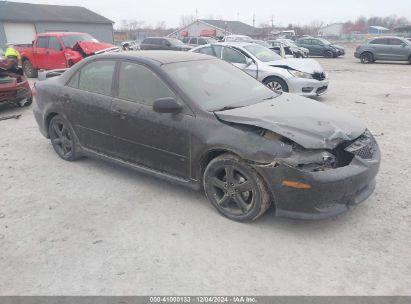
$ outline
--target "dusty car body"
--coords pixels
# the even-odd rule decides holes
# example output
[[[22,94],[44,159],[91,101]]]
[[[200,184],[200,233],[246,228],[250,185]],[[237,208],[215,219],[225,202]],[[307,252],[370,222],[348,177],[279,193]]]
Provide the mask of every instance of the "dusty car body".
[[[16,104],[20,106],[26,106],[31,105],[32,99],[31,89],[27,79],[24,75],[21,69],[17,67],[14,59],[9,59],[0,55],[0,103],[12,103]]]
[[[373,136],[358,119],[320,103],[292,94],[274,92],[256,80],[227,62],[205,55],[193,53],[158,51],[140,51],[96,56],[86,59],[60,76],[36,83],[33,111],[41,133],[50,140],[55,150],[62,159],[72,161],[83,155],[102,159],[197,189],[203,189],[210,202],[223,215],[236,221],[249,221],[259,217],[273,204],[277,215],[308,219],[320,219],[338,214],[363,201],[373,192],[380,161],[379,148]]]
[[[200,46],[189,51],[194,52],[201,53],[217,57],[229,62],[236,66],[274,90],[288,92],[308,97],[324,95],[327,92],[329,83],[327,75],[319,63],[312,59],[283,58],[269,49],[259,44],[244,42],[235,42],[231,43],[221,43],[210,45]]]

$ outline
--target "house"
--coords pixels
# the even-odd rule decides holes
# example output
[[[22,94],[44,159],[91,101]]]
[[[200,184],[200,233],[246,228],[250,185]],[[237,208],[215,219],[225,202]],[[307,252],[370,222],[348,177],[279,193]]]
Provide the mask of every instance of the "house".
[[[319,31],[319,36],[327,37],[332,38],[339,38],[343,35],[344,31],[344,24],[342,23],[335,23],[322,27]]]
[[[390,30],[384,27],[380,26],[369,26],[368,31],[368,33],[373,34],[379,35],[388,33]]]
[[[408,37],[411,37],[411,24],[407,25],[404,25],[395,27],[394,29],[395,33]]]
[[[100,41],[103,42],[113,43],[113,21],[102,16],[83,7],[75,6],[66,6],[38,4],[20,3],[5,1],[0,1],[0,48],[5,48],[6,43],[25,44],[31,43],[35,39],[35,35],[38,33],[54,31],[58,32],[63,31],[84,32],[90,34]]]
[[[181,38],[188,36],[223,36],[236,34],[239,35],[246,35],[254,38],[258,38],[259,34],[257,28],[239,21],[214,20],[202,19],[198,19],[190,24],[175,31],[168,36],[172,37]]]

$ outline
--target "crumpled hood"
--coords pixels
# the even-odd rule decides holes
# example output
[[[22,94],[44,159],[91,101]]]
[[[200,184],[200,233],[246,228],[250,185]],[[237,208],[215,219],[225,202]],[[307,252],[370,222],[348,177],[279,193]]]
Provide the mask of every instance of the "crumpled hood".
[[[117,48],[116,46],[108,43],[94,42],[78,42],[73,46],[73,50],[78,50],[80,49],[88,56],[100,51],[112,48]]]
[[[345,112],[340,111],[316,101],[292,94],[283,93],[274,99],[248,106],[224,111],[214,112],[219,119],[224,121],[255,126],[269,130],[292,140],[307,149],[334,149],[340,142],[348,140],[353,140],[359,137],[366,129],[365,125],[358,119]]]
[[[315,60],[311,59],[291,58],[286,58],[288,59],[284,59],[268,62],[265,64],[276,67],[289,68],[299,71],[311,74],[316,73],[321,73],[324,71],[320,64]]]

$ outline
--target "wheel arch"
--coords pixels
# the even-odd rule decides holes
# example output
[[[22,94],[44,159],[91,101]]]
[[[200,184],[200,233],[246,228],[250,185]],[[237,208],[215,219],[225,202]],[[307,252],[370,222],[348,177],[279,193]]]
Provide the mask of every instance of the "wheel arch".
[[[48,138],[50,137],[49,130],[49,126],[52,119],[54,117],[58,115],[60,115],[60,114],[54,111],[53,111],[49,113],[45,116],[45,119],[44,124],[47,137]]]
[[[282,76],[273,75],[269,75],[267,76],[261,81],[263,84],[270,79],[278,79],[284,82],[287,87],[287,91],[289,92],[290,85],[289,84],[286,78],[280,77]]]

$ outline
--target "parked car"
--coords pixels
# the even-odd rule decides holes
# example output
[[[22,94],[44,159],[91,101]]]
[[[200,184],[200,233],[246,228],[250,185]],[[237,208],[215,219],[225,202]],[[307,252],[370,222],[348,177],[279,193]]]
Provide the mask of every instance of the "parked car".
[[[37,77],[38,70],[43,69],[47,70],[60,69],[70,67],[84,58],[96,54],[106,52],[119,51],[119,48],[109,43],[102,43],[90,35],[85,33],[67,32],[50,32],[38,34],[31,46],[16,45],[16,48],[20,53],[22,57],[22,65],[25,75],[33,78]]]
[[[279,55],[265,47],[254,43],[221,43],[210,45],[200,46],[190,51],[214,56],[229,62],[241,69],[274,90],[294,93],[305,96],[316,96],[324,94],[327,91],[329,82],[326,74],[318,62],[312,59],[303,60],[294,58],[290,58],[284,59]]]
[[[307,58],[309,55],[309,49],[302,47],[297,46],[293,40],[289,39],[276,39],[278,40],[274,40],[274,42],[281,42],[286,50],[288,48],[294,57],[299,58]]]
[[[373,192],[380,161],[380,152],[374,137],[358,119],[318,102],[291,94],[274,92],[229,63],[202,54],[179,52],[148,52],[143,51],[106,54],[87,58],[58,77],[36,83],[33,111],[40,130],[45,137],[50,138],[53,148],[62,159],[72,161],[84,155],[104,159],[181,184],[204,190],[211,204],[223,215],[237,221],[256,220],[274,203],[276,215],[312,219],[333,216],[365,200]]]
[[[183,43],[183,42],[175,38],[163,37],[150,37],[145,39],[144,39],[140,46],[141,51],[142,50],[164,50],[183,51],[187,51],[191,49],[192,47]]]
[[[30,86],[26,77],[25,77],[21,68],[16,66],[15,59],[6,58],[2,56],[3,52],[0,51],[0,103],[12,103],[22,107],[23,106],[29,106],[32,102],[32,95]]]
[[[310,56],[321,56],[331,58],[335,58],[340,56],[345,55],[345,50],[343,47],[333,44],[325,39],[319,38],[308,37],[304,37],[296,40],[296,45],[308,49]]]
[[[209,37],[184,37],[182,40],[182,42],[190,46],[195,47],[201,45],[203,45],[217,42],[218,41],[213,38]]]
[[[381,37],[375,38],[364,44],[358,46],[354,54],[355,57],[360,59],[362,63],[371,63],[377,60],[400,61],[408,61],[411,65],[411,42],[404,38],[391,36],[393,37]]]
[[[294,53],[289,46],[287,46],[281,42],[275,41],[271,41],[270,46],[269,48],[279,55],[284,58],[294,58],[296,57]]]

